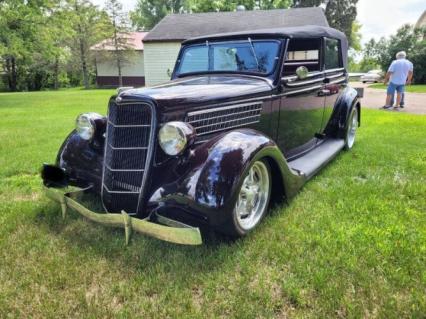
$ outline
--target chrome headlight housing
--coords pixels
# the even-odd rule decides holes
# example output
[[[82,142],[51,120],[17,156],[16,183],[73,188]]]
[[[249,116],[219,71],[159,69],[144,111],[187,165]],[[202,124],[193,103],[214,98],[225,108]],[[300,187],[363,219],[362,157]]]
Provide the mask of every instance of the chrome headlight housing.
[[[96,125],[95,120],[102,118],[102,115],[101,115],[97,113],[83,113],[78,116],[76,120],[76,131],[81,138],[88,141],[92,139],[94,137],[96,129]]]
[[[178,155],[183,152],[184,149],[193,142],[193,138],[195,137],[195,130],[190,124],[182,122],[174,121],[173,122],[169,122],[163,125],[159,131],[159,143],[163,151],[170,156],[174,156]]]

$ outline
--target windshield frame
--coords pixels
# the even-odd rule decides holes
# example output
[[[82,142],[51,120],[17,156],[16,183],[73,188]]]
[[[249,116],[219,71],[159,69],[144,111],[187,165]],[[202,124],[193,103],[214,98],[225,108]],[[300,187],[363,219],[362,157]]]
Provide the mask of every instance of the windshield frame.
[[[282,57],[282,51],[285,46],[287,39],[267,38],[256,38],[246,37],[248,38],[229,39],[223,40],[209,41],[205,41],[183,45],[181,49],[177,58],[172,78],[179,78],[193,75],[208,74],[237,74],[252,75],[262,77],[269,77],[277,72],[277,69],[279,69],[279,63]],[[179,69],[181,65],[183,55],[188,48],[199,47],[203,47],[212,45],[216,44],[237,43],[246,43],[250,46],[257,42],[275,42],[278,46],[277,54],[275,58],[274,64],[270,72],[266,73],[256,72],[252,71],[230,70],[207,70],[191,72],[179,73]]]

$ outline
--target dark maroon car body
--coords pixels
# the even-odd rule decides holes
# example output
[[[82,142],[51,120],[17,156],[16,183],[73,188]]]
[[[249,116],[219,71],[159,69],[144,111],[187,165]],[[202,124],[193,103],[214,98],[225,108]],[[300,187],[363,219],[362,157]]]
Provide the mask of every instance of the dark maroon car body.
[[[108,152],[108,138],[113,139],[111,130],[107,133],[108,117],[96,119],[96,136],[90,141],[84,140],[73,130],[60,148],[55,166],[45,166],[43,173],[45,184],[56,183],[86,187],[93,184],[92,190],[101,197],[105,208],[110,212],[118,212],[123,209],[139,218],[145,218],[155,211],[177,220],[192,224],[202,223],[214,226],[220,226],[233,209],[244,172],[257,159],[266,159],[272,171],[272,188],[274,197],[289,199],[294,196],[303,184],[336,155],[336,149],[326,156],[319,154],[317,162],[314,157],[308,162],[306,172],[296,166],[306,157],[335,140],[343,140],[349,115],[355,107],[360,115],[360,105],[356,91],[348,86],[346,63],[347,44],[344,35],[330,28],[304,27],[278,30],[265,30],[212,36],[194,39],[184,42],[183,47],[207,42],[244,39],[272,39],[280,42],[279,57],[273,73],[263,76],[248,73],[220,72],[179,76],[178,71],[180,55],[170,82],[155,87],[126,90],[110,98],[109,113],[123,105],[130,105],[134,108],[145,108],[151,120],[148,124],[150,137],[147,141],[147,151],[144,155],[144,169],[143,176],[122,177],[125,186],[135,177],[142,186],[133,194],[110,194],[105,190],[107,165],[114,165],[113,159],[104,158]],[[326,38],[336,39],[339,43],[339,68],[324,68],[324,53],[318,57],[318,70],[311,70],[305,79],[300,79],[291,73],[292,64],[286,62],[286,56],[293,39],[318,42],[324,49]],[[180,121],[193,124],[197,133],[185,151],[177,156],[169,156],[162,151],[157,140],[158,131],[163,124],[172,121]],[[197,127],[195,119],[206,114],[211,118],[216,114],[219,122]],[[246,121],[232,110],[239,109],[254,115]],[[227,113],[231,120],[221,121]],[[112,157],[119,156],[111,150]],[[133,158],[129,152],[125,158]],[[59,168],[62,173],[55,171],[54,167]]]

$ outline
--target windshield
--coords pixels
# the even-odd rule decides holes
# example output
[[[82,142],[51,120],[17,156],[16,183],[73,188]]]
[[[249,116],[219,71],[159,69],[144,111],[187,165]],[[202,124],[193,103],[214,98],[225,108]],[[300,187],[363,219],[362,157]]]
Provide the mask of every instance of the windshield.
[[[193,45],[186,47],[183,52],[180,59],[177,71],[177,75],[190,73],[219,72],[236,72],[257,73],[265,75],[270,74],[274,69],[278,58],[280,42],[271,40],[252,41],[249,37],[247,40],[227,42],[208,43]]]

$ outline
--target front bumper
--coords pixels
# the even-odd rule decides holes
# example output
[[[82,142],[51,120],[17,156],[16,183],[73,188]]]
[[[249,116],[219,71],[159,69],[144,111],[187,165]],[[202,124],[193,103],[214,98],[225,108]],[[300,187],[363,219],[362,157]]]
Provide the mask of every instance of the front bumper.
[[[101,213],[94,212],[79,203],[79,199],[83,193],[91,188],[79,189],[72,191],[67,187],[63,187],[57,188],[44,186],[45,193],[51,199],[61,204],[62,213],[63,219],[66,216],[67,208],[71,208],[92,221],[109,226],[125,228],[125,233],[126,243],[128,245],[132,231],[138,232],[158,239],[178,244],[189,245],[198,245],[202,244],[202,237],[199,229],[165,217],[158,214],[153,214],[156,216],[150,216],[144,219],[140,219],[132,217],[123,211],[119,214]],[[158,223],[150,221],[154,218]]]

